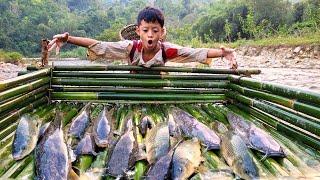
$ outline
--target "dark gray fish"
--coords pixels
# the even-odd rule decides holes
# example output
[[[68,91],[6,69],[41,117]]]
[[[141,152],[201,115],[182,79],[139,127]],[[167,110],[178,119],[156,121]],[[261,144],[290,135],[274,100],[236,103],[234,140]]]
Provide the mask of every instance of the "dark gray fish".
[[[67,179],[69,171],[69,165],[67,145],[65,144],[63,135],[62,126],[63,113],[58,111],[54,120],[49,126],[45,133],[41,138],[35,149],[35,165],[36,179],[50,179],[54,180],[59,179]]]
[[[272,156],[275,157],[285,157],[285,154],[282,148],[279,143],[274,140],[271,136],[261,129],[255,126],[253,123],[245,121],[243,118],[233,113],[229,113],[228,112],[227,117],[234,132],[241,136],[249,148],[259,151],[263,153],[268,157]]]
[[[69,135],[73,136],[77,138],[81,138],[84,134],[86,129],[89,125],[90,121],[90,109],[91,103],[88,103],[81,111],[72,121],[69,130]]]
[[[107,108],[104,106],[103,110],[101,111],[99,115],[94,122],[93,127],[93,135],[95,142],[98,147],[107,147],[110,142],[110,138],[112,134],[113,125],[112,120],[112,115],[114,110],[112,109],[108,112],[107,113]]]
[[[32,152],[35,147],[38,140],[39,128],[39,126],[37,120],[38,120],[35,116],[31,116],[27,114],[21,117],[14,136],[14,140],[12,146],[12,155],[15,160],[19,160],[24,158],[26,156]]]
[[[167,155],[161,157],[150,169],[147,173],[146,179],[149,180],[161,180],[168,179],[170,175],[170,167],[173,154],[173,151],[169,151]]]
[[[172,159],[172,174],[171,172],[172,177],[171,178],[176,180],[185,179],[189,178],[195,171],[199,166],[203,159],[201,155],[201,152],[200,147],[201,149],[200,143],[198,139],[194,138],[195,139],[187,140],[185,141],[178,145],[178,146],[174,152]]]
[[[170,147],[169,134],[169,130],[167,124],[168,123],[159,123],[149,131],[147,132],[145,140],[146,150],[147,156],[147,160],[151,165],[161,157],[165,155],[169,152]]]
[[[167,154],[159,158],[150,168],[147,173],[146,178],[148,180],[160,180],[169,179],[170,177],[170,168],[173,155],[174,152],[176,148],[181,142],[182,141],[176,140],[177,142],[171,149]]]
[[[176,122],[177,127],[182,131],[183,135],[187,136],[188,137],[195,137],[199,139],[207,148],[209,150],[219,149],[220,147],[220,139],[216,134],[215,132],[205,125],[197,120],[192,116],[188,113],[178,108],[174,107],[170,108],[168,116],[170,122],[172,118],[174,122]]]
[[[232,169],[236,175],[240,176],[240,178],[247,179],[253,179],[259,177],[258,169],[248,151],[249,150],[246,145],[245,143],[240,136],[231,132],[227,132],[226,134],[222,135],[221,149],[220,151],[227,163]]]
[[[137,147],[136,145],[133,128],[134,127],[129,125],[131,124],[127,124],[128,129],[126,131],[120,138],[118,142],[116,144],[112,152],[109,160],[107,164],[107,174],[108,174],[115,177],[121,177],[125,176],[126,172],[134,165],[135,161],[135,154],[137,150],[138,149],[134,149]],[[130,121],[132,121],[133,120],[131,118]],[[132,122],[131,123],[132,126]]]
[[[75,154],[76,156],[83,155],[92,155],[96,156],[95,147],[95,145],[93,141],[92,137],[90,133],[86,133],[85,135],[78,144],[75,150]]]
[[[146,116],[143,117],[140,122],[139,127],[139,131],[143,137],[144,136],[145,136],[147,132],[148,129],[150,129],[155,126],[155,123],[151,117],[146,115]]]

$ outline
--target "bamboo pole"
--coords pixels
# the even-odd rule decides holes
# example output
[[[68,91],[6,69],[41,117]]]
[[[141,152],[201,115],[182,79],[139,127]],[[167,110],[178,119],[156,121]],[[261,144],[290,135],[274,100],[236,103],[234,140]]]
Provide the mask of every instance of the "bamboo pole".
[[[99,71],[97,72],[90,72],[86,71],[82,72],[75,72],[71,71],[67,72],[63,71],[61,72],[53,71],[53,77],[77,77],[98,78],[122,78],[143,79],[161,79],[182,80],[228,80],[228,75],[223,74],[213,75],[202,75],[204,74],[196,75],[167,75],[147,74],[140,74],[120,73],[108,73]]]
[[[231,89],[239,92],[244,95],[255,98],[259,98],[279,104],[292,109],[309,115],[318,118],[320,118],[320,108],[318,107],[300,102],[294,99],[289,99],[281,96],[259,91],[243,87],[240,86],[232,83],[230,83],[229,86]]]
[[[140,80],[134,79],[136,80],[129,79],[131,80],[123,79],[105,79],[85,78],[52,78],[52,84],[55,85],[64,85],[87,86],[118,86],[141,87],[169,87],[192,88],[227,88],[228,81],[200,81],[200,80],[196,82],[192,80],[178,80],[154,80],[146,79]]]
[[[1,123],[3,121],[1,120],[8,118],[6,117],[10,116],[10,113],[15,110],[26,106],[38,99],[46,95],[46,92],[42,92],[42,93],[37,94],[28,98],[22,102],[17,104],[12,104],[12,107],[11,107],[5,111],[4,110],[1,114],[1,118],[4,118],[0,120]]]
[[[49,77],[45,77],[34,81],[27,84],[23,85],[10,89],[6,90],[7,91],[0,92],[0,101],[3,101],[10,98],[24,93],[29,92],[44,85],[49,83],[50,80]]]
[[[6,127],[10,124],[15,123],[16,120],[23,114],[28,112],[41,105],[45,103],[48,103],[48,99],[47,97],[43,97],[39,99],[34,101],[30,104],[18,110],[13,112],[6,117],[5,119],[2,119],[0,125],[1,129],[7,128]],[[4,139],[2,138],[0,138],[0,139]]]
[[[281,119],[285,121],[290,124],[292,124],[318,136],[320,135],[320,124],[318,124],[296,115],[285,111],[274,107],[260,101],[253,99],[247,97],[234,92],[229,92],[226,94],[228,98],[229,97],[235,98],[237,100],[247,105],[255,107],[263,111]]]
[[[243,86],[252,88],[256,89],[269,91],[275,94],[283,96],[290,98],[294,98],[298,100],[314,103],[315,106],[320,104],[320,93],[319,93],[312,91],[304,90],[297,88],[289,86],[279,84],[275,83],[265,82],[257,80],[250,78],[243,77],[231,75],[230,74],[229,79],[230,81],[240,85]]]
[[[1,177],[1,178],[6,179],[13,178],[13,179],[17,177],[23,170],[32,160],[34,158],[32,154],[28,156],[20,161],[19,161],[14,164],[8,169],[6,171]]]
[[[152,93],[154,94],[146,93],[119,93],[97,92],[99,93],[93,92],[52,92],[51,97],[53,98],[51,99],[68,100],[152,100],[156,101],[169,100],[176,100],[174,101],[183,100],[225,100],[225,96],[222,94],[213,94],[215,95],[207,94],[203,94],[200,96],[196,94],[168,94]]]
[[[182,88],[184,89],[172,88],[161,89],[149,88],[129,88],[115,87],[101,86],[85,87],[65,86],[53,85],[51,88],[56,92],[111,92],[128,93],[132,92],[139,93],[169,93],[190,94],[223,94],[228,90],[224,89],[217,89],[219,88],[211,89],[188,89]]]
[[[68,102],[72,101],[73,102],[81,102],[85,103],[89,102],[96,103],[105,103],[110,104],[108,103],[117,104],[130,104],[128,105],[135,104],[179,104],[192,103],[190,104],[199,103],[222,103],[226,101],[224,100],[171,100],[164,100],[160,101],[150,100],[76,100],[68,100],[56,99],[52,99],[52,100],[56,101],[55,100]]]
[[[49,75],[51,69],[47,68],[45,69],[44,69],[34,72],[24,75],[16,77],[11,79],[0,81],[0,91],[6,90],[7,89],[11,87],[17,86],[22,83],[24,83],[30,80],[40,78]]]
[[[54,66],[53,69],[55,71],[153,71],[174,72],[181,72],[198,73],[219,74],[258,74],[262,71],[255,69],[239,69],[235,70],[231,69],[220,69],[198,68],[194,68],[176,67],[172,67],[166,66],[156,67],[146,68],[139,66],[117,65],[100,65],[98,66]]]
[[[248,106],[240,104],[236,104],[241,110],[253,115],[254,116],[258,118],[263,123],[271,126],[277,130],[280,133],[300,141],[301,142],[305,144],[309,145],[314,148],[319,150],[320,148],[320,144],[319,140],[315,139],[307,134],[292,126],[289,126],[279,119],[277,119],[268,114],[260,112],[257,110]]]
[[[22,103],[28,99],[28,98],[35,97],[36,99],[36,95],[41,94],[46,94],[46,92],[45,92],[49,86],[47,85],[45,85],[26,94],[12,100],[8,102],[1,104],[0,105],[0,113],[1,113],[7,110],[11,110],[16,106]]]

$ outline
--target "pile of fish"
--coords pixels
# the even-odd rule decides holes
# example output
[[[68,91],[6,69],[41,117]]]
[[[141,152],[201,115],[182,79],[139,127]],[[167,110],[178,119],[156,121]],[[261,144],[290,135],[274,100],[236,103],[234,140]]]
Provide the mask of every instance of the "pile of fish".
[[[224,123],[212,117],[196,105],[177,106],[159,105],[154,106],[146,105],[118,105],[88,103],[80,107],[80,111],[72,118],[70,123],[66,121],[68,112],[64,112],[61,108],[54,108],[53,111],[55,115],[51,122],[46,122],[38,116],[27,114],[22,116],[19,121],[12,145],[12,155],[15,160],[20,161],[33,154],[35,166],[33,170],[35,179],[90,179],[115,178],[134,179],[232,179],[236,178],[249,179],[267,178],[280,176],[291,176],[298,168],[294,169],[294,165],[288,165],[287,159],[291,160],[292,152],[277,139],[270,135],[264,128],[249,121],[238,114],[230,111],[225,114],[228,123]],[[310,165],[293,158],[307,171],[313,170]],[[277,167],[277,161],[281,162],[286,169],[281,173],[282,167]],[[318,168],[319,163],[316,159],[313,168]],[[197,119],[197,113],[202,114]],[[298,176],[304,176],[302,171]]]

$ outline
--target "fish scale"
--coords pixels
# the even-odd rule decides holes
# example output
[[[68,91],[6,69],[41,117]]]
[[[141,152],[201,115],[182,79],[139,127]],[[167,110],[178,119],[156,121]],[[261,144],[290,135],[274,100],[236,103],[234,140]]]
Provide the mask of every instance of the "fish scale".
[[[69,162],[68,157],[67,146],[64,141],[62,127],[62,112],[57,112],[54,122],[50,124],[48,128],[36,147],[35,152],[36,179],[50,179],[54,180],[59,179],[64,180],[62,179],[67,179],[69,168],[68,164]]]
[[[170,147],[169,134],[169,130],[167,124],[168,123],[160,123],[150,130],[147,131],[146,137],[146,141],[145,143],[146,145],[147,159],[150,164],[152,164],[162,156],[166,155],[168,152]]]
[[[233,171],[239,176],[244,179],[250,179],[255,178],[259,176],[257,167],[254,162],[248,151],[249,150],[246,146],[246,145],[239,135],[234,134],[231,132],[227,132],[227,133],[222,135],[221,152],[222,155],[226,161],[229,166],[232,167]]]

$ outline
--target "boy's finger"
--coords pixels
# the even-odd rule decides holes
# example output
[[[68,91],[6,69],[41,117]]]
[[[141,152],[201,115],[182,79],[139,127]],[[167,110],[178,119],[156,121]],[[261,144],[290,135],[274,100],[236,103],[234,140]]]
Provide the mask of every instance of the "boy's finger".
[[[50,51],[51,51],[57,47],[57,44],[55,42],[52,46],[48,46],[51,47],[47,50]]]
[[[48,45],[49,47],[53,45],[55,42],[56,44],[57,39],[56,38],[52,40],[51,40]]]

